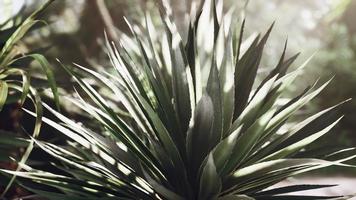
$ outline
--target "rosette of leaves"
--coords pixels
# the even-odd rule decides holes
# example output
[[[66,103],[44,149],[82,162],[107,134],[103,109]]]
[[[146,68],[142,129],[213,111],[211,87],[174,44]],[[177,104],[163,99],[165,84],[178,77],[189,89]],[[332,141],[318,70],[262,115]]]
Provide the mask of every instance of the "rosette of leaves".
[[[186,32],[179,33],[172,18],[170,9],[166,6],[159,10],[164,31],[158,31],[148,14],[141,26],[129,24],[133,37],[122,35],[117,44],[107,42],[108,53],[115,72],[96,72],[80,66],[75,67],[63,66],[73,77],[82,91],[67,99],[87,113],[96,125],[93,129],[88,125],[78,123],[45,105],[61,122],[43,117],[44,122],[68,137],[67,146],[56,145],[45,141],[34,140],[39,147],[58,160],[53,165],[58,168],[57,172],[44,171],[24,164],[21,172],[3,171],[23,178],[21,183],[35,193],[50,199],[161,199],[177,200],[210,199],[346,199],[348,196],[296,196],[288,193],[327,187],[331,185],[293,185],[285,187],[269,189],[275,184],[289,177],[313,170],[335,165],[348,166],[345,162],[352,159],[354,154],[337,160],[333,156],[353,150],[351,149],[325,153],[323,157],[315,158],[304,148],[328,132],[342,118],[337,112],[342,103],[317,113],[291,126],[284,126],[295,113],[316,96],[327,86],[328,82],[321,85],[314,84],[299,95],[286,102],[282,101],[287,89],[299,76],[307,62],[295,70],[287,71],[298,55],[287,58],[284,50],[275,68],[258,84],[255,80],[264,47],[272,27],[265,34],[250,38],[249,43],[243,42],[244,20],[238,28],[232,11],[223,15],[221,1],[217,4],[212,0],[205,0],[193,11]],[[104,96],[93,83],[99,83],[106,91]],[[83,77],[83,71],[89,75]]]
[[[49,64],[45,57],[39,53],[33,52],[28,53],[23,51],[19,44],[25,36],[37,23],[42,21],[38,19],[43,10],[53,1],[51,0],[44,4],[24,20],[22,22],[18,23],[20,16],[13,17],[0,26],[0,112],[7,104],[19,104],[19,107],[23,105],[26,99],[30,99],[34,105],[37,115],[33,131],[31,135],[35,138],[39,135],[40,131],[42,111],[41,98],[37,91],[35,86],[31,85],[31,76],[29,73],[29,64],[33,61],[40,65],[43,71],[51,88],[57,106],[59,106],[57,89],[53,73],[49,66]],[[17,138],[18,134],[10,131],[0,130],[0,163],[6,166],[14,162],[10,156],[14,151],[18,151],[21,148],[25,149],[22,154],[18,164],[22,164],[26,162],[33,148],[33,141],[29,141],[22,138]],[[5,197],[4,196],[14,181],[16,176],[11,176],[3,177],[2,174],[0,184],[4,189],[1,193],[1,197]],[[13,26],[8,27],[9,22],[13,22]],[[21,169],[20,165],[16,166],[17,170]]]

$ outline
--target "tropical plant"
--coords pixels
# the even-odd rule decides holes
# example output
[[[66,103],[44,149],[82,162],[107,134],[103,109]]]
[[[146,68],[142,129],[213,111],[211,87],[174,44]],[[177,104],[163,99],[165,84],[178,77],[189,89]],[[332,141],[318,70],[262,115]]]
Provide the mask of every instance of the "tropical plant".
[[[0,110],[8,104],[19,103],[20,107],[24,104],[26,99],[30,99],[33,103],[36,110],[37,115],[34,129],[33,130],[32,137],[36,138],[40,132],[42,110],[41,99],[35,87],[30,82],[29,65],[32,61],[36,61],[41,66],[51,88],[54,96],[55,101],[59,107],[59,105],[57,89],[53,73],[46,58],[41,54],[33,52],[28,53],[21,48],[20,41],[33,26],[41,21],[38,18],[43,11],[53,0],[46,3],[34,12],[23,21],[19,23],[18,16],[10,19],[5,23],[0,25]],[[9,158],[12,153],[21,147],[26,149],[20,159],[19,164],[26,162],[33,147],[33,141],[30,142],[21,138],[15,137],[19,134],[8,131],[0,130],[0,163],[12,163],[13,161]],[[0,186],[4,186],[4,191],[1,191],[1,198],[4,196],[14,181],[16,176],[12,176],[9,180],[1,175]],[[22,169],[18,165],[17,170]],[[9,27],[11,21],[13,25]]]
[[[221,1],[206,0],[193,10],[187,31],[180,34],[173,21],[171,11],[167,4],[159,9],[164,31],[159,33],[148,14],[142,27],[128,23],[134,37],[122,35],[117,48],[113,43],[107,42],[108,54],[116,73],[106,72],[99,73],[76,64],[77,68],[62,65],[81,87],[77,94],[66,99],[87,113],[93,122],[85,126],[63,115],[44,104],[61,122],[43,117],[43,121],[68,137],[67,145],[58,145],[34,139],[36,145],[59,161],[52,163],[58,170],[46,171],[21,163],[22,171],[2,170],[21,178],[20,183],[31,191],[50,199],[167,199],[172,200],[195,199],[345,199],[349,197],[294,196],[287,193],[326,187],[330,185],[294,185],[273,189],[269,187],[291,176],[334,165],[348,166],[345,162],[355,157],[354,155],[333,159],[337,155],[354,150],[348,149],[326,153],[320,158],[313,158],[313,153],[306,150],[306,146],[328,132],[341,118],[337,112],[344,102],[315,114],[300,122],[289,125],[288,121],[294,114],[323,90],[329,81],[318,87],[316,83],[294,98],[284,102],[286,89],[301,74],[308,61],[294,71],[287,72],[297,55],[285,59],[285,48],[276,67],[259,84],[255,81],[264,46],[273,26],[262,36],[251,37],[243,42],[243,19],[240,28],[235,27],[237,23],[233,11],[223,15]],[[91,83],[95,82],[106,88],[100,90]],[[83,71],[89,75],[82,77]]]

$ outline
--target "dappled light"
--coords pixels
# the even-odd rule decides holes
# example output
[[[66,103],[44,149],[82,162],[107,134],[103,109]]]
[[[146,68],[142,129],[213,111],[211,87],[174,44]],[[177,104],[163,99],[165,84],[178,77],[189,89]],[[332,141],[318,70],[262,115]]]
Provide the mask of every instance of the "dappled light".
[[[79,1],[59,0],[0,0],[0,200],[26,199],[83,200],[105,199],[174,200],[209,200],[352,199],[356,194],[349,186],[356,184],[356,105],[355,100],[356,70],[356,29],[355,20],[356,2],[351,0],[302,0],[298,1],[266,0],[122,0],[118,1],[102,0]]]

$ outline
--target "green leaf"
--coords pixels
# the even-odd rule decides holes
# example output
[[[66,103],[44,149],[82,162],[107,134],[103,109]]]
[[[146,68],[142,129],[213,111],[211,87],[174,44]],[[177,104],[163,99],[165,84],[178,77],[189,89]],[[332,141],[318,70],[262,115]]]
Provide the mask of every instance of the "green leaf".
[[[7,97],[8,93],[8,86],[6,82],[5,81],[1,81],[0,79],[0,111],[1,111],[3,107],[6,102]]]
[[[162,176],[157,168],[160,168],[160,165],[150,149],[144,145],[143,141],[139,138],[137,134],[133,133],[133,130],[120,118],[110,109],[108,105],[101,95],[99,95],[97,91],[85,81],[80,78],[73,70],[63,65],[62,65],[67,72],[71,74],[86,93],[96,104],[100,108],[99,110],[100,112],[95,114],[95,115],[99,114],[99,121],[103,123],[104,127],[116,138],[120,141],[124,143],[131,151],[135,153],[145,165],[150,166],[151,170],[154,170],[157,176]]]
[[[163,23],[165,27],[165,32],[167,36],[168,47],[169,53],[171,60],[172,75],[171,76],[172,82],[173,98],[173,102],[175,109],[176,115],[178,116],[179,122],[180,131],[184,138],[186,137],[186,132],[188,129],[189,123],[192,113],[191,103],[190,101],[192,94],[190,94],[191,90],[189,84],[187,73],[187,69],[189,69],[189,64],[185,53],[184,48],[181,37],[178,32],[177,28],[174,23],[172,23],[169,17],[166,13],[161,13],[161,18]]]
[[[35,124],[33,129],[32,136],[33,138],[37,138],[39,136],[42,123],[42,116],[43,112],[41,103],[41,99],[39,95],[35,89],[31,88],[30,89],[31,94],[33,94],[33,99],[32,97],[30,98],[32,101],[34,105],[36,113],[36,117]],[[20,171],[23,168],[20,166],[24,165],[27,161],[34,147],[34,142],[35,141],[31,140],[21,158],[16,169],[16,172]],[[16,178],[16,174],[14,174],[9,182],[3,191],[0,197],[3,198],[8,191],[15,180]],[[16,86],[10,85],[12,86],[10,87],[20,91],[22,90]]]
[[[258,118],[260,113],[267,98],[271,91],[277,77],[277,76],[273,77],[265,83],[252,99],[250,100],[245,108],[238,118],[233,122],[231,129],[234,130],[234,129],[242,124],[244,124],[243,131],[249,127],[250,127],[256,118]],[[265,111],[268,112],[268,110]],[[263,111],[262,114],[264,114]]]
[[[337,105],[324,110],[304,120],[291,128],[291,130],[277,137],[268,144],[261,148],[257,149],[257,152],[249,159],[248,163],[256,162],[261,159],[265,159],[280,150],[284,148],[286,150],[288,146],[294,146],[295,148],[290,149],[290,152],[296,152],[300,148],[296,148],[296,144],[305,146],[327,132],[328,128],[325,128],[336,121],[336,114],[340,109],[342,104],[348,101],[345,101]],[[304,141],[301,143],[299,142]]]
[[[181,41],[177,41],[176,39],[178,36],[173,34],[174,40],[171,41],[171,46],[172,68],[172,79],[174,99],[173,99],[175,106],[177,112],[179,117],[182,130],[184,133],[188,128],[189,123],[191,116],[191,111],[192,113],[190,100],[188,80],[186,70],[188,66],[185,55],[183,49]]]
[[[55,0],[48,0],[47,2],[43,4],[40,8],[33,12],[16,30],[6,42],[2,49],[0,53],[0,66],[7,66],[10,61],[11,63],[11,61],[15,55],[10,53],[12,52],[13,47],[18,41],[22,39],[24,35],[28,32],[33,25],[34,25],[41,20],[36,20],[41,13]]]
[[[213,152],[214,160],[216,167],[218,173],[221,174],[221,173],[227,162],[228,162],[235,147],[237,139],[241,131],[242,126],[241,126],[235,130],[218,144],[217,145],[214,149]]]
[[[223,139],[227,135],[231,125],[233,116],[234,108],[234,68],[235,64],[233,48],[233,41],[232,43],[233,38],[231,29],[226,36],[225,30],[229,27],[233,28],[231,23],[233,12],[229,12],[222,22],[221,26],[216,43],[214,55],[217,65],[218,70],[219,68],[220,87],[222,102],[222,109],[223,117],[222,115],[223,127]]]
[[[169,95],[167,87],[165,82],[160,71],[157,60],[154,59],[155,52],[152,46],[152,42],[149,42],[150,49],[145,48],[143,43],[138,36],[135,30],[129,25],[133,33],[140,48],[141,55],[144,59],[143,69],[146,75],[152,88],[155,98],[154,107],[157,111],[162,121],[167,127],[173,140],[177,145],[178,151],[179,149],[182,155],[185,155],[184,146],[185,131],[187,127],[183,128],[183,133],[181,129],[174,120],[177,116],[174,115],[174,109],[171,103],[171,98]],[[150,35],[148,30],[147,32],[148,36]],[[187,117],[190,118],[190,115]]]
[[[309,159],[304,158],[300,159],[282,159],[274,160],[253,164],[249,166],[236,170],[233,175],[228,178],[225,183],[224,188],[225,192],[245,192],[249,189],[254,188],[260,191],[284,179],[284,178],[299,174],[305,172],[326,167],[334,165],[338,165],[342,166],[341,162],[345,161],[344,159],[336,161],[328,161],[317,159]],[[351,159],[356,156],[352,156],[346,159]]]
[[[221,93],[221,88],[219,76],[217,67],[215,62],[214,62],[211,68],[211,69],[208,81],[207,89],[207,93],[211,98],[213,106],[214,112],[214,118],[212,128],[212,134],[210,139],[209,137],[209,142],[211,146],[210,148],[214,147],[221,139],[222,138],[223,118],[222,100]]]
[[[42,55],[38,54],[31,54],[29,55],[24,56],[27,57],[31,57],[38,62],[41,66],[47,77],[47,79],[53,94],[55,103],[58,110],[60,109],[60,107],[58,91],[56,83],[52,69],[51,70],[50,65],[46,58]]]
[[[282,54],[278,63],[274,69],[265,77],[256,90],[255,95],[259,90],[267,81],[273,77],[278,74],[278,78],[279,78],[285,75],[288,69],[292,63],[296,60],[299,55],[299,53],[293,56],[286,60],[284,60],[287,46],[287,40],[286,40],[284,48]]]
[[[196,24],[196,37],[198,53],[197,56],[198,56],[199,68],[195,67],[197,71],[201,72],[201,81],[200,83],[204,89],[206,87],[211,66],[212,66],[213,62],[212,56],[219,28],[216,11],[215,0],[206,0],[201,2],[200,9],[203,9],[198,11]]]
[[[188,179],[184,164],[180,154],[178,150],[168,132],[154,111],[146,101],[141,97],[140,98],[142,105],[145,109],[148,115],[149,119],[153,125],[156,131],[157,137],[158,137],[160,141],[162,146],[171,160],[176,172],[177,174],[178,172],[178,177],[176,178],[178,182],[178,186],[184,188],[189,187]]]
[[[317,89],[309,94],[301,98],[284,109],[274,116],[273,117],[268,124],[266,128],[266,133],[263,133],[268,136],[273,128],[277,127],[278,125],[284,121],[290,116],[297,110],[307,103],[309,102],[325,88],[331,80],[329,80]]]
[[[216,168],[214,162],[213,155],[209,154],[207,161],[204,167],[203,168],[202,173],[200,178],[199,195],[199,199],[204,200],[216,199],[219,195],[221,188],[221,180],[216,170]]]
[[[195,177],[201,164],[210,151],[213,137],[212,129],[214,118],[214,110],[212,101],[210,97],[205,93],[200,100],[196,108],[194,115],[193,123],[192,127],[188,130],[187,139],[187,152],[190,165],[193,174]],[[195,147],[199,146],[199,148]]]
[[[265,155],[269,154],[269,156],[265,157],[267,159],[279,155],[283,155],[285,156],[294,153],[303,147],[311,143],[329,131],[341,118],[335,119],[337,115],[337,111],[339,111],[341,107],[347,100],[339,104],[324,110],[308,118],[291,128],[291,131],[280,136],[273,141],[268,145],[261,150],[261,152],[265,152]],[[272,148],[276,152],[272,153]]]
[[[353,197],[353,195],[343,196],[319,196],[301,195],[282,195],[278,196],[268,197],[263,197],[257,198],[263,200],[268,200],[272,198],[275,200],[283,200],[287,199],[294,200],[319,200],[323,199],[336,200],[345,200],[349,199]]]
[[[147,180],[150,184],[155,190],[156,191],[161,195],[168,200],[184,200],[184,198],[171,191],[162,185],[157,182],[151,177],[146,173],[144,173]]]
[[[235,104],[234,119],[238,118],[241,113],[244,109],[248,102],[249,95],[250,93],[256,77],[258,67],[261,59],[264,46],[271,31],[273,26],[273,23],[263,37],[259,43],[258,41],[259,37],[256,38],[246,52],[236,64],[235,69]]]
[[[255,200],[254,198],[244,195],[228,195],[226,196],[224,196],[217,199],[219,200]]]
[[[262,135],[263,132],[267,126],[268,123],[272,117],[275,111],[274,109],[270,110],[264,114],[258,119],[244,132],[242,134],[237,140],[232,154],[231,157],[228,162],[225,166],[223,170],[222,175],[224,176],[228,174],[233,171],[237,167],[242,164],[243,160],[247,158],[251,153],[251,151],[256,144],[258,140]]]
[[[294,185],[282,187],[272,189],[263,191],[256,194],[256,196],[260,196],[275,195],[283,194],[287,193],[303,191],[317,189],[332,187],[336,186],[338,185],[308,185],[304,184],[302,185]]]
[[[241,50],[242,41],[244,32],[245,23],[245,19],[243,19],[241,24],[239,33],[238,40],[235,38],[237,38],[236,33],[237,35],[236,31],[234,32],[233,33],[233,49],[235,57],[235,63],[238,63],[240,58]]]

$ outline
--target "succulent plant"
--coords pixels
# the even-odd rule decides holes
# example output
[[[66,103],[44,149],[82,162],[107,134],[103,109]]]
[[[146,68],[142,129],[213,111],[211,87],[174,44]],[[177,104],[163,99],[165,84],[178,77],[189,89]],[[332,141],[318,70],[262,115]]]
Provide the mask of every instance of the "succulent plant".
[[[337,112],[342,103],[317,113],[291,126],[286,126],[289,119],[301,108],[309,102],[327,86],[328,82],[321,85],[315,84],[294,98],[283,102],[287,89],[303,71],[308,61],[294,70],[287,71],[298,54],[287,59],[284,50],[275,68],[260,82],[255,81],[264,47],[273,25],[262,36],[250,37],[249,43],[243,42],[244,20],[236,21],[233,11],[223,15],[221,1],[205,0],[192,13],[186,31],[178,31],[167,3],[159,9],[163,31],[159,31],[148,14],[142,26],[129,24],[133,36],[122,35],[116,45],[107,40],[108,54],[115,72],[98,72],[79,66],[75,67],[63,66],[75,79],[81,91],[66,99],[83,110],[92,121],[92,125],[78,123],[45,105],[61,122],[44,117],[43,121],[69,138],[65,146],[33,139],[38,146],[59,161],[52,164],[59,169],[55,172],[45,171],[23,164],[24,171],[3,171],[23,178],[20,182],[23,186],[40,195],[52,199],[167,199],[171,200],[216,199],[222,200],[235,199],[343,199],[348,197],[295,196],[287,193],[326,187],[330,185],[295,185],[271,189],[273,185],[289,177],[313,170],[335,165],[348,166],[345,162],[352,159],[353,155],[337,160],[332,157],[349,149],[326,153],[323,158],[313,158],[305,147],[329,131],[341,118]],[[93,81],[101,85],[101,89],[93,85]],[[83,77],[83,71],[89,75]]]

